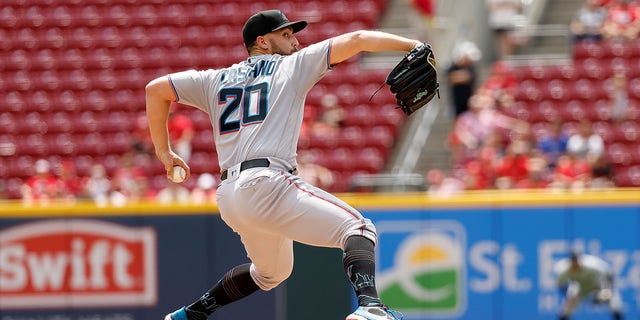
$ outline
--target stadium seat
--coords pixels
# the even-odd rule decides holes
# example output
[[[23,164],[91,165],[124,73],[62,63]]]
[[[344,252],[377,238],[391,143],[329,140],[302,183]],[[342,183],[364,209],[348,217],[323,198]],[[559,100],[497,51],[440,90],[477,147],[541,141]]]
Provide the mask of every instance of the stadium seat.
[[[602,42],[601,47],[602,45],[603,54],[605,57],[618,58],[629,59],[633,57],[633,47],[631,42],[627,41],[615,40],[607,41]]]
[[[346,117],[344,121],[345,125],[350,126],[355,126],[366,127],[372,125],[374,125],[378,117],[373,111],[374,108],[372,106],[365,104],[358,104],[347,108],[349,116]]]
[[[74,141],[71,135],[67,133],[59,133],[57,134],[52,134],[47,136],[48,144],[51,146],[50,151],[51,154],[63,156],[67,157],[75,155],[76,151],[76,146]]]
[[[361,146],[363,141],[365,140],[363,130],[358,126],[349,126],[341,128],[337,138],[338,142],[338,146],[342,147],[357,148]]]
[[[607,121],[600,121],[596,122],[593,122],[592,129],[593,127],[593,132],[601,136],[606,144],[611,142],[614,141],[615,135],[614,128],[613,128],[611,123]]]
[[[191,157],[189,164],[193,174],[198,174],[207,172],[214,174],[220,172],[217,155],[210,150],[206,151],[194,152]]]
[[[39,89],[50,91],[56,91],[60,89],[64,84],[61,83],[60,74],[55,70],[45,70],[39,73],[32,72],[34,80],[35,78],[34,84],[34,88]]]
[[[17,139],[18,154],[23,155],[28,155],[36,157],[44,157],[50,154],[49,145],[42,134],[38,133],[30,134],[18,140]]]
[[[0,111],[7,112],[12,112],[16,113],[23,112],[27,109],[27,104],[26,100],[23,96],[20,91],[11,91],[7,90],[3,100],[6,103],[0,104]]]
[[[131,150],[131,140],[128,129],[127,131],[115,131],[109,134],[103,135],[103,141],[105,148],[105,153],[110,154],[115,154],[122,155]]]
[[[561,110],[562,118],[567,120],[574,121],[579,121],[585,118],[589,117],[588,109],[582,101],[583,100],[569,100],[564,106]]]
[[[532,108],[529,109],[529,117],[526,121],[535,122],[542,122],[540,121],[553,122],[562,119],[563,115],[560,110],[562,109],[559,104],[551,100],[545,100],[538,103],[532,105]],[[525,120],[524,118],[520,120]]]
[[[71,132],[78,134],[83,134],[92,132],[96,131],[99,125],[98,123],[99,119],[97,115],[92,111],[85,111],[76,115],[76,119],[73,123],[74,125]]]
[[[194,135],[192,142],[192,150],[197,151],[209,152],[215,149],[213,137],[210,131],[203,130],[197,130]]]
[[[332,149],[337,147],[337,133],[336,135],[324,133],[320,133],[313,131],[309,136],[310,141],[310,145],[315,148],[328,149]]]
[[[600,43],[594,42],[588,42],[580,42],[573,45],[573,58],[578,62],[586,59],[593,58],[601,58],[605,57],[605,51],[603,47]]]
[[[380,172],[383,168],[385,161],[382,153],[378,149],[374,148],[361,148],[355,153],[355,157],[353,161],[355,165],[354,170],[359,171],[363,171],[369,173],[376,173]]]
[[[52,114],[45,118],[46,124],[47,122],[48,133],[62,133],[71,132],[73,125],[73,117],[68,113],[59,111]]]
[[[612,164],[613,166],[618,167],[623,167],[628,166],[631,162],[631,147],[623,143],[614,143],[607,146],[605,150],[605,154],[608,162]]]
[[[12,134],[16,132],[16,121],[17,116],[15,116],[11,113],[7,112],[1,112],[0,115],[0,135],[7,134]]]
[[[373,147],[379,150],[382,154],[386,156],[393,145],[395,140],[395,136],[389,127],[385,126],[375,126],[364,129],[365,137],[365,142],[362,147]]]
[[[342,147],[338,147],[340,148],[329,149],[325,151],[325,155],[327,159],[325,166],[329,169],[335,171],[348,171],[352,170],[355,166],[354,158],[357,151],[350,148]]]
[[[56,67],[57,61],[60,57],[54,55],[52,49],[44,49],[36,52],[29,58],[32,63],[32,69],[39,70],[47,70],[52,69]]]
[[[5,68],[9,70],[23,70],[30,69],[31,65],[31,61],[28,56],[27,51],[23,50],[24,49],[20,49],[12,52],[8,55],[7,59],[7,63],[5,64]]]
[[[640,142],[640,125],[638,122],[631,120],[624,121],[616,126],[616,129],[618,130],[617,141],[623,141],[629,143],[636,143]]]
[[[624,187],[636,187],[640,186],[640,165],[633,166],[620,168],[615,171],[615,181],[617,186]]]

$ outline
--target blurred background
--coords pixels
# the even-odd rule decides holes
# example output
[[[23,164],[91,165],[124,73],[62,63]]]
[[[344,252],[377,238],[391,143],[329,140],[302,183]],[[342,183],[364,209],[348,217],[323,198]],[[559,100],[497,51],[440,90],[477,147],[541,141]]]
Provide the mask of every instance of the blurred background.
[[[361,29],[378,29],[430,42],[435,49],[442,95],[408,119],[397,107],[390,92],[381,86],[402,53],[361,54],[339,65],[309,92],[299,144],[300,176],[368,210],[374,220],[398,219],[429,224],[440,217],[459,223],[434,224],[452,240],[464,238],[477,222],[464,220],[470,212],[495,222],[487,237],[509,252],[512,243],[530,246],[528,266],[536,270],[538,241],[562,238],[564,252],[576,243],[593,242],[613,252],[623,250],[627,261],[638,261],[640,176],[640,2],[633,0],[418,0],[290,1],[38,0],[3,0],[0,6],[0,225],[0,298],[1,320],[33,319],[52,307],[60,318],[126,318],[159,317],[207,289],[231,263],[244,260],[241,247],[224,262],[219,258],[228,251],[221,243],[238,243],[215,214],[215,189],[221,176],[207,114],[177,103],[172,106],[169,127],[174,149],[192,166],[191,178],[183,184],[170,183],[153,151],[146,122],[144,86],[152,79],[175,71],[224,67],[247,57],[241,38],[242,23],[255,11],[279,7],[291,19],[306,19],[311,25],[297,35],[303,47],[338,34]],[[79,280],[63,286],[50,278],[30,278],[17,266],[28,266],[27,251],[56,258],[47,252],[61,250],[70,256],[88,255],[101,238],[112,246],[96,248],[112,255],[111,264],[125,253],[144,258],[128,270],[139,278],[124,286],[91,287]],[[309,275],[293,276],[288,288],[257,297],[257,303],[268,308],[270,319],[313,319],[293,309]],[[414,318],[511,319],[510,312],[466,313],[478,300],[459,301],[448,311],[425,309],[413,314]],[[195,247],[202,277],[187,284],[168,282],[165,275],[186,271],[174,261],[184,247]],[[558,233],[538,234],[509,215],[536,210],[558,210],[557,214],[530,217],[534,226],[556,226]],[[553,318],[557,300],[529,299],[544,316],[532,312],[532,319]],[[627,299],[635,304],[636,268],[627,264],[619,270],[630,274]],[[336,252],[300,247],[303,265],[306,257],[333,256]],[[60,267],[60,277],[80,278],[91,271]],[[256,310],[231,309],[226,315],[251,317]],[[67,260],[42,257],[43,270]],[[508,291],[490,291],[491,299],[514,298]],[[310,269],[335,270],[341,282],[340,268],[310,263]],[[530,296],[542,296],[535,285],[521,287]],[[434,227],[406,228],[402,232],[432,232]],[[166,293],[163,289],[181,287],[190,294]],[[175,230],[180,230],[180,246],[169,239]],[[93,300],[79,297],[92,293],[109,294]],[[382,257],[393,257],[396,247],[380,252]],[[608,226],[587,233],[592,222]],[[612,217],[599,217],[603,203]],[[464,211],[447,217],[448,206]],[[91,266],[90,260],[77,260],[76,266]],[[601,314],[587,310],[584,316],[598,318]],[[398,216],[407,206],[418,211]],[[23,240],[27,250],[11,246]],[[629,226],[629,235],[614,232]],[[490,280],[492,267],[482,268]],[[336,313],[347,314],[348,303]],[[129,250],[116,250],[122,241]],[[334,284],[348,296],[348,288]],[[31,279],[20,287],[19,278]],[[497,213],[495,207],[509,207]]]

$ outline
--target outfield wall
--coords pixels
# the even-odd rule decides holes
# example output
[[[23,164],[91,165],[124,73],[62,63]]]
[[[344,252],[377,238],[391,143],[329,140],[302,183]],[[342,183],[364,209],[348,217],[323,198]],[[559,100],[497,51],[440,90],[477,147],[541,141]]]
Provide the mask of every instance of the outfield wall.
[[[380,239],[377,282],[385,302],[403,311],[410,319],[554,319],[560,303],[550,267],[573,246],[600,255],[613,264],[628,318],[639,319],[640,274],[640,190],[630,189],[586,194],[512,193],[472,193],[450,199],[431,199],[422,194],[345,194],[339,196],[359,209],[376,223]],[[207,289],[232,266],[247,261],[239,240],[222,222],[214,206],[174,206],[140,205],[121,208],[97,208],[90,205],[58,206],[50,208],[26,208],[5,203],[0,208],[0,320],[114,320],[159,319],[166,313],[190,302]],[[287,320],[340,319],[349,311],[350,289],[341,270],[340,251],[296,245],[297,258],[293,276],[284,286],[270,292],[255,294],[246,301],[223,308],[213,319],[262,319]],[[603,308],[584,307],[578,311],[581,319],[608,319]],[[334,306],[327,314],[326,305]]]

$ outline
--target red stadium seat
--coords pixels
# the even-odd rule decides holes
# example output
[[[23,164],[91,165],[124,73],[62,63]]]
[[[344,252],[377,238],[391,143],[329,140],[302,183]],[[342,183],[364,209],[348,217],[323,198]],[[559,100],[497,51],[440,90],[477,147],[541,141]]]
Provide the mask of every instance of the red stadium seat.
[[[73,117],[69,113],[65,112],[55,112],[49,116],[45,119],[48,129],[47,133],[62,133],[71,132],[73,125]]]
[[[328,169],[338,171],[350,171],[355,167],[354,158],[356,151],[350,148],[340,147],[341,148],[330,149],[325,151],[325,155],[327,159],[327,161],[325,165]]]
[[[395,137],[393,133],[389,127],[385,126],[374,126],[364,130],[365,134],[365,142],[362,147],[372,147],[376,148],[381,151],[384,156],[389,152],[389,150],[393,145],[395,141]]]
[[[579,61],[590,58],[601,58],[605,57],[605,50],[600,43],[592,42],[580,42],[573,45],[573,58]]]
[[[585,118],[589,117],[588,107],[586,107],[582,100],[572,100],[567,102],[563,109],[564,112],[562,112],[564,119],[574,121],[579,121]]]
[[[74,141],[71,135],[67,133],[61,133],[59,134],[52,134],[47,137],[48,143],[51,146],[50,153],[51,154],[63,156],[70,156],[75,155],[76,151],[76,146]]]
[[[83,134],[92,132],[96,131],[99,125],[98,123],[99,119],[95,113],[91,111],[85,111],[80,114],[76,115],[76,119],[73,123],[74,125],[71,131],[77,134]]]
[[[12,112],[16,113],[23,112],[27,109],[27,101],[19,91],[8,91],[4,98],[4,103],[0,105],[0,111],[7,112]]]
[[[617,186],[622,187],[636,187],[640,186],[640,165],[622,168],[618,168],[615,172],[615,181]]]
[[[364,104],[358,104],[348,108],[348,112],[349,116],[345,120],[345,125],[352,126],[357,126],[364,127],[374,125],[377,118],[373,111],[374,107]]]
[[[615,135],[614,128],[613,128],[611,123],[607,121],[597,121],[599,122],[594,122],[592,126],[593,130],[593,132],[601,136],[606,144],[611,142],[614,141]]]
[[[379,150],[375,148],[360,148],[355,154],[355,159],[353,160],[355,164],[355,171],[363,171],[369,173],[375,173],[379,172],[383,169],[385,162],[383,154]]]
[[[364,134],[361,128],[357,126],[348,126],[341,129],[337,137],[339,146],[342,147],[356,148],[360,147],[365,139]]]
[[[106,140],[101,133],[96,132],[93,132],[82,135],[78,135],[74,136],[74,144],[76,145],[77,151],[80,154],[88,155],[96,157],[104,155],[107,151]]]
[[[32,64],[32,69],[47,70],[51,69],[56,68],[57,62],[61,57],[54,55],[52,50],[48,49],[44,49],[36,52],[30,57]]]
[[[23,155],[29,155],[37,157],[43,157],[49,154],[49,145],[46,140],[42,134],[37,133],[35,134],[30,134],[18,140],[17,139],[18,154]]]
[[[117,154],[121,155],[131,150],[131,139],[128,131],[121,131],[119,132],[114,132],[110,134],[103,135],[103,141],[105,148],[105,153],[110,154]]]
[[[631,162],[632,158],[631,151],[629,146],[623,143],[614,143],[607,146],[605,152],[607,159],[607,161],[616,167],[621,167],[628,166]]]
[[[628,120],[623,122],[616,126],[619,133],[618,134],[617,140],[622,141],[629,143],[636,143],[640,142],[640,125],[637,121]]]
[[[209,152],[215,149],[213,137],[210,131],[204,130],[199,130],[195,132],[194,137],[192,141],[192,147],[194,151],[200,151]]]
[[[7,134],[12,134],[16,132],[16,123],[17,119],[16,118],[20,115],[15,116],[11,113],[7,112],[1,112],[0,115],[0,135]]]

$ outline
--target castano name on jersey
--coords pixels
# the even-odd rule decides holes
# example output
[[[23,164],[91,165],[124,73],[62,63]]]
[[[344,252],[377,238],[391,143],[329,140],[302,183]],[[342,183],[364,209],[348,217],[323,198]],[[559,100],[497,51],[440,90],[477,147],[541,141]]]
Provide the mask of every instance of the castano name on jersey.
[[[273,74],[275,67],[275,61],[265,60],[259,60],[255,65],[251,66],[242,66],[234,67],[223,70],[221,76],[220,80],[221,84],[242,82],[249,78],[255,78],[261,76],[270,76]]]

